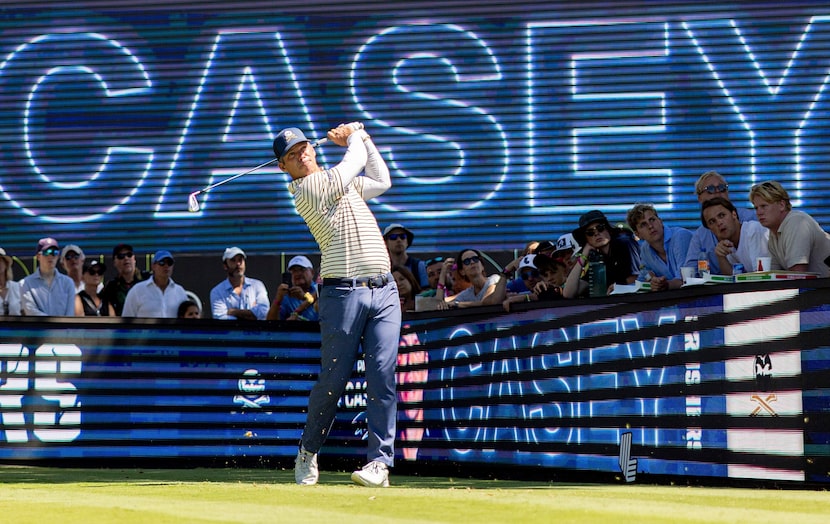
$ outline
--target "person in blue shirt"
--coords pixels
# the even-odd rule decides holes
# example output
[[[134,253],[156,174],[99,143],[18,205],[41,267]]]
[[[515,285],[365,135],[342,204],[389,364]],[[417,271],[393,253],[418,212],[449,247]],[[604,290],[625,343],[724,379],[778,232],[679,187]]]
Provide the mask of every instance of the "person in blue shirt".
[[[714,250],[719,241],[709,229],[702,225],[694,231],[683,265],[685,267],[698,267],[698,259],[701,251],[705,250],[709,263],[710,271],[714,274],[724,274]],[[729,200],[729,186],[725,178],[716,171],[712,170],[704,173],[699,177],[695,185],[695,191],[700,204],[712,198],[719,197]],[[746,208],[738,208],[738,218],[742,222],[757,220],[754,210]]]
[[[306,256],[298,255],[289,260],[287,268],[290,275],[290,282],[284,282],[280,284],[276,297],[267,316],[267,320],[287,320],[292,321],[299,320],[320,321],[317,300],[319,296],[318,289],[314,276],[312,263]]]
[[[680,227],[665,226],[653,205],[646,203],[638,203],[627,212],[627,223],[640,239],[640,263],[653,276],[650,280],[652,291],[658,291],[681,288],[683,282],[681,272],[692,236],[692,232]]]
[[[29,316],[75,316],[75,300],[76,288],[72,279],[56,270],[60,248],[55,238],[47,237],[39,240],[36,253],[37,263],[37,268],[34,272],[23,279],[21,287],[21,308],[24,315]]]
[[[227,278],[215,286],[210,293],[210,299],[213,319],[265,320],[269,309],[270,303],[265,285],[259,280],[246,276],[246,253],[238,247],[234,246],[226,249],[223,254],[222,264],[227,274]]]

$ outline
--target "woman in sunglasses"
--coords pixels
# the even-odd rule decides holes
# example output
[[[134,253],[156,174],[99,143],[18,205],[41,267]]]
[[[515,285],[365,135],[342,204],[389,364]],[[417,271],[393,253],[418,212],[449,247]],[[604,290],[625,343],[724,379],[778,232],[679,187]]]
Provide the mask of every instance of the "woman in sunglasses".
[[[98,292],[100,286],[106,269],[104,264],[95,259],[89,259],[84,261],[82,268],[82,282],[84,287],[75,297],[75,316],[115,316],[115,311],[112,305],[107,302]]]
[[[588,287],[587,278],[589,262],[593,251],[599,254],[606,266],[608,293],[613,289],[614,284],[631,284],[636,280],[640,264],[639,246],[631,235],[618,228],[612,227],[603,213],[597,210],[592,210],[582,215],[579,220],[579,226],[572,233],[574,239],[579,245],[584,246],[575,265],[569,274],[563,290],[563,297],[571,298],[585,294]]]
[[[445,299],[449,304],[450,308],[462,308],[486,305],[500,304],[505,299],[505,285],[499,286],[499,281],[508,279],[505,275],[497,273],[488,276],[485,271],[483,257],[479,251],[472,249],[465,249],[460,251],[459,255],[456,259],[458,263],[459,276],[471,285],[456,295]]]

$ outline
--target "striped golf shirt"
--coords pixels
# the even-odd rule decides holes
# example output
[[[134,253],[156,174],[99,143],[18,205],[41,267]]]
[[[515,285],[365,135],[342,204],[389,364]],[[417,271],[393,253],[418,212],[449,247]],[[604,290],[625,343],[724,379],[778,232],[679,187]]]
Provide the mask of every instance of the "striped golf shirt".
[[[321,253],[320,275],[325,278],[373,276],[390,272],[390,263],[385,243],[375,218],[365,201],[385,192],[392,185],[389,171],[379,152],[365,131],[359,130],[349,135],[347,151],[342,161],[335,167],[307,175],[290,183],[289,190],[294,199],[295,207],[306,223],[319,246]],[[363,171],[366,176],[357,176]]]

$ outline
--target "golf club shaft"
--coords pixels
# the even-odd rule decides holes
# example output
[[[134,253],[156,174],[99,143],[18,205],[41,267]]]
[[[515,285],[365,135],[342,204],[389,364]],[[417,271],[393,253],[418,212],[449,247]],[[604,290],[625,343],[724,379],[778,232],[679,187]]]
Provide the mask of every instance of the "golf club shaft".
[[[268,166],[279,161],[279,158],[274,158],[255,167],[246,171],[232,176],[210,185],[196,192],[196,194],[209,192],[210,190],[230,182],[236,179]],[[312,146],[316,148],[317,146],[329,141],[325,137],[312,142]]]

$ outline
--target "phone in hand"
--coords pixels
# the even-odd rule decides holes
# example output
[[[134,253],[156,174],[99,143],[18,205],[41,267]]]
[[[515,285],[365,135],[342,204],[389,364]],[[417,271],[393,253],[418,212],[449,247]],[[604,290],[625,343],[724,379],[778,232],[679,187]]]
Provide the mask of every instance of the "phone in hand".
[[[282,273],[282,283],[288,285],[290,288],[292,285],[292,276],[290,272],[291,271],[286,271]]]

